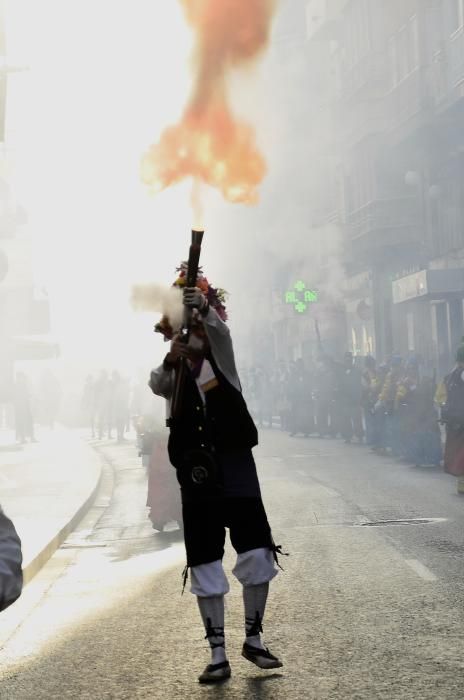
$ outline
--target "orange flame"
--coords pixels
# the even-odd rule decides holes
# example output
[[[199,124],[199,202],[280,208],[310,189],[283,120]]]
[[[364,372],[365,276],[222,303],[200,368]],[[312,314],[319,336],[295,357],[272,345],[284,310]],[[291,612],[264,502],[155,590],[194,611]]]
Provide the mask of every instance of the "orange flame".
[[[142,160],[142,179],[155,193],[190,176],[199,179],[220,190],[225,198],[232,202],[255,203],[258,197],[257,189],[266,172],[266,164],[255,143],[255,132],[251,126],[234,118],[227,99],[227,79],[230,69],[251,64],[267,45],[276,0],[181,0],[188,21],[197,33],[197,43],[194,56],[195,78],[193,92],[180,124],[167,128],[163,133],[159,142],[151,147]]]

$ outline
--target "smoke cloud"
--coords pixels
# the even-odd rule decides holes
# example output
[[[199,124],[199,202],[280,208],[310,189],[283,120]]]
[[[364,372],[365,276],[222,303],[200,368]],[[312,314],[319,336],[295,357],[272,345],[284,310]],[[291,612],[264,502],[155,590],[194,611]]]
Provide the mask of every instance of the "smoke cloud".
[[[255,132],[252,127],[234,117],[229,102],[227,85],[231,69],[248,67],[253,64],[268,44],[276,0],[202,0],[181,0],[187,20],[197,35],[194,53],[194,82],[192,94],[180,123],[165,130],[159,142],[151,147],[142,160],[141,171],[142,180],[152,191],[157,192],[190,176],[197,178],[218,189],[230,202],[255,203],[258,197],[257,189],[266,174],[266,163],[256,144]]]
[[[137,284],[132,287],[131,304],[135,311],[144,312],[158,312],[169,317],[172,327],[176,328],[181,325],[183,316],[182,291],[181,289],[158,284]]]

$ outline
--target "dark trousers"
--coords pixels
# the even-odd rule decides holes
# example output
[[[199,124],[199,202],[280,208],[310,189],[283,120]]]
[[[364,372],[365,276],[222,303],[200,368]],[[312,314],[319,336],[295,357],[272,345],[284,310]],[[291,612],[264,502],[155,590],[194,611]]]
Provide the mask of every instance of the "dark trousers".
[[[232,545],[238,554],[260,548],[273,548],[273,542],[270,528],[261,498],[256,498],[236,497],[238,498],[219,498],[215,500],[203,501],[189,501],[182,503],[183,514],[184,536],[187,558],[187,566],[192,567],[223,559],[226,533],[228,527]]]
[[[361,440],[364,434],[362,419],[362,414],[361,407],[344,400],[340,402],[340,411],[339,415],[340,423],[340,433],[345,440],[351,440],[354,436]]]

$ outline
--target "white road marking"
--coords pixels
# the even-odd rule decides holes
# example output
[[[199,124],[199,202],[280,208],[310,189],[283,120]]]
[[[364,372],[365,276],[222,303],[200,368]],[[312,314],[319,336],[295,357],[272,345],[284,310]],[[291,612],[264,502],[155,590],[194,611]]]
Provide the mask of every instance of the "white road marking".
[[[335,454],[311,452],[313,453],[301,454],[293,454],[289,455],[290,458],[307,459],[312,459],[326,457],[334,457],[334,455]]]
[[[264,483],[274,481],[285,481],[286,477],[282,476],[262,476],[260,475],[259,479],[260,483]]]
[[[431,582],[437,580],[437,576],[418,560],[414,559],[408,559],[410,560],[405,560],[406,564],[420,577],[425,580]]]

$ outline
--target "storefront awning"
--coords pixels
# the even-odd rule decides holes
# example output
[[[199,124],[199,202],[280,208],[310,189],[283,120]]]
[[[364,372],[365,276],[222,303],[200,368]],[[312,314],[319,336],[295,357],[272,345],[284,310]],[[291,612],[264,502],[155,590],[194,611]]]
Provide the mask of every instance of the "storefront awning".
[[[464,298],[464,269],[454,268],[455,269],[423,270],[392,282],[393,302],[397,304],[408,301],[421,299],[436,300],[460,297]]]
[[[60,354],[60,348],[58,342],[48,336],[17,336],[13,338],[13,353],[14,359],[23,361],[53,359],[58,358]]]

